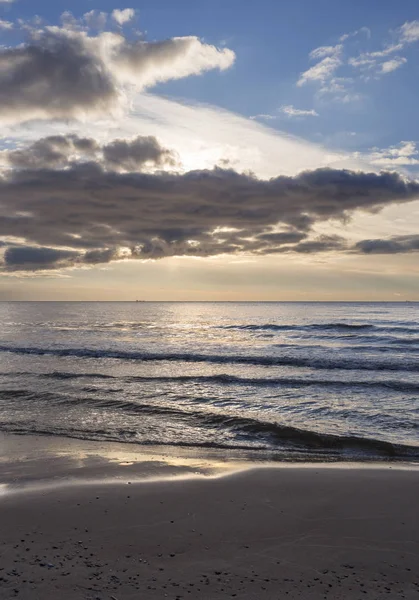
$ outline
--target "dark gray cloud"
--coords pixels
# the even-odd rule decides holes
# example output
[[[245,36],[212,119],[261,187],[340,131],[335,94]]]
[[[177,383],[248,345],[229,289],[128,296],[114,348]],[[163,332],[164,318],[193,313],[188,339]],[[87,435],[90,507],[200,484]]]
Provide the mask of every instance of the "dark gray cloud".
[[[296,253],[301,254],[314,254],[326,252],[339,252],[348,250],[348,243],[346,239],[340,236],[334,235],[321,235],[309,238],[309,233],[295,233],[295,237],[300,239],[291,240],[294,235],[291,231],[288,242],[277,242],[275,245],[272,241],[271,245],[261,246],[256,244],[253,248],[248,248],[249,251],[261,255]],[[284,233],[284,239],[288,235]],[[262,234],[258,239],[264,237]]]
[[[201,73],[214,68],[225,69],[233,64],[235,57],[234,52],[226,48],[220,50],[202,42],[196,37],[173,38],[159,42],[133,41],[126,39],[121,33],[103,32],[93,36],[82,29],[72,15],[68,15],[67,24],[62,27],[26,28],[27,42],[13,47],[0,47],[0,92],[1,120],[21,121],[36,118],[73,118],[92,113],[107,114],[122,104],[129,85],[141,90],[158,82]]]
[[[154,136],[139,136],[131,140],[115,140],[109,144],[101,146],[92,138],[82,138],[75,135],[56,135],[43,138],[23,149],[4,152],[4,156],[9,164],[16,169],[36,170],[49,169],[62,169],[78,163],[93,161],[105,168],[111,170],[126,170],[135,172],[147,164],[158,167],[177,164],[176,157],[173,152],[161,146]]]
[[[77,116],[81,111],[100,110],[109,110],[117,100],[118,94],[112,74],[106,68],[99,56],[89,49],[84,36],[55,28],[32,36],[28,43],[16,47],[0,49],[0,101],[2,118],[22,119],[35,118],[42,116],[64,118]]]
[[[0,236],[12,236],[26,241],[26,245],[68,249],[72,247],[78,256],[61,257],[69,262],[93,264],[123,258],[160,258],[173,255],[208,256],[223,253],[237,254],[245,252],[260,254],[283,252],[309,253],[346,250],[346,242],[337,236],[324,236],[313,239],[312,227],[329,219],[348,219],[353,211],[360,209],[374,212],[392,203],[410,201],[419,197],[419,184],[405,179],[395,173],[378,174],[326,169],[305,172],[293,177],[282,176],[266,181],[230,170],[217,169],[191,172],[183,174],[160,172],[152,174],[108,171],[104,164],[87,161],[73,164],[64,169],[13,169],[0,182]],[[116,158],[125,164],[128,143],[123,152],[116,152]],[[19,266],[41,263],[27,261]]]
[[[323,252],[338,251],[342,251],[347,249],[348,245],[344,237],[334,235],[320,235],[318,237],[292,245],[284,246],[264,253],[293,252],[303,254],[314,254]]]
[[[156,138],[151,136],[143,137],[140,136],[131,141],[119,139],[103,147],[103,156],[107,167],[129,171],[136,171],[146,163],[150,163],[159,166],[176,164],[174,153],[161,147]]]
[[[74,260],[77,256],[76,252],[50,248],[46,247],[36,247],[24,246],[16,247],[12,246],[7,248],[4,254],[4,265],[7,270],[34,270],[52,268],[57,268],[62,265],[66,265]]]
[[[119,254],[117,248],[108,248],[104,249],[97,249],[88,251],[83,255],[79,257],[79,260],[86,264],[93,265],[97,264],[101,264],[110,262],[119,258]]]
[[[406,235],[404,236],[396,236],[385,239],[369,239],[361,241],[354,245],[352,249],[354,252],[366,254],[393,254],[415,252],[419,252],[419,235]]]
[[[100,148],[92,138],[81,138],[72,135],[66,136],[57,135],[44,138],[37,141],[24,149],[11,151],[6,154],[7,159],[12,167],[24,169],[63,168],[70,163],[71,157],[79,156],[92,158]]]
[[[85,252],[37,246],[22,246],[9,246],[4,253],[3,262],[3,270],[7,272],[20,271],[54,270],[78,266],[108,263],[124,256],[117,248],[101,249],[93,250]]]

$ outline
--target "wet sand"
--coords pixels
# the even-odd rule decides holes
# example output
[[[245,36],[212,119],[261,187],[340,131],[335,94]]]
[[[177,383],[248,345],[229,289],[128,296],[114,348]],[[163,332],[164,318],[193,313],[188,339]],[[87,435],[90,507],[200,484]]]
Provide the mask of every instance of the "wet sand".
[[[419,471],[393,468],[329,468],[316,467],[258,468],[222,477],[151,482],[75,484],[5,493],[0,499],[0,599],[17,598],[27,600],[128,599],[207,599],[230,598],[259,600],[288,598],[337,599],[419,598]]]

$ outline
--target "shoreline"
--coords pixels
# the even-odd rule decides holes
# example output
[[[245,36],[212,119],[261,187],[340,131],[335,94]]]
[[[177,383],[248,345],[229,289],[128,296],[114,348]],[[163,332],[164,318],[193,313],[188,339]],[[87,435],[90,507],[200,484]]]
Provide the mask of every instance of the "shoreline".
[[[419,471],[419,463],[415,461],[389,460],[336,460],[322,461],[286,460],[252,450],[224,450],[217,448],[199,448],[171,446],[145,446],[112,442],[91,441],[55,436],[19,435],[0,432],[0,493],[43,487],[54,488],[61,486],[84,484],[96,485],[102,483],[146,482],[183,479],[215,478],[258,469],[323,469],[402,470]]]

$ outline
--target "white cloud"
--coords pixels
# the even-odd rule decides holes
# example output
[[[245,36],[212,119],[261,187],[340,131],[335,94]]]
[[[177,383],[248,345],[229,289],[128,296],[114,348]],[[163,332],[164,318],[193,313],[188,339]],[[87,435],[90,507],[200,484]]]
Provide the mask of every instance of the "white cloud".
[[[368,161],[375,165],[383,168],[394,169],[402,167],[406,167],[419,165],[419,152],[414,141],[403,141],[398,144],[385,148],[373,148],[367,156]]]
[[[10,22],[5,20],[0,19],[0,30],[9,30],[14,28],[13,23]]]
[[[362,71],[370,71],[374,73],[375,78],[392,72],[399,68],[407,62],[406,58],[402,56],[397,56],[388,60],[384,60],[389,56],[404,49],[409,44],[414,43],[419,41],[419,21],[405,22],[401,27],[396,30],[396,38],[393,44],[388,45],[381,50],[370,52],[361,53],[357,57],[353,57],[348,60],[348,64],[354,68],[358,68]]]
[[[400,38],[402,42],[408,43],[412,43],[418,41],[419,41],[419,20],[414,20],[416,21],[407,22],[402,25],[399,29]]]
[[[383,49],[384,50],[372,52],[367,55],[373,58],[382,58],[399,51],[403,49],[403,44],[399,43],[398,43],[387,46]]]
[[[261,113],[263,114],[259,114],[248,117],[252,120],[256,120],[260,119],[265,120],[274,120],[278,118],[276,115],[267,114]]]
[[[334,77],[324,82],[318,91],[317,95],[319,98],[323,98],[327,96],[330,100],[342,103],[352,103],[362,101],[363,96],[353,90],[353,85],[354,81],[352,78],[338,77]]]
[[[329,79],[342,64],[341,58],[337,54],[333,56],[328,56],[306,71],[301,74],[297,84],[300,87],[309,82],[324,82]]]
[[[108,13],[95,10],[92,10],[84,14],[83,18],[87,26],[90,28],[101,30],[105,28],[107,21],[108,17]]]
[[[407,62],[407,59],[403,57],[396,57],[392,59],[381,64],[381,73],[385,74],[396,70],[402,66]]]
[[[129,83],[143,88],[152,86],[159,82],[186,77],[190,75],[196,75],[215,68],[225,70],[231,67],[235,60],[235,53],[227,48],[220,49],[214,46],[204,43],[196,36],[178,37],[153,44],[153,52],[149,54],[148,49],[152,47],[150,43],[145,42],[127,43],[125,39],[118,36],[112,37],[108,36],[105,41],[105,51],[109,53],[110,62],[114,76],[122,83]],[[106,48],[107,40],[110,40],[109,48]],[[139,71],[141,71],[141,83],[139,79]]]
[[[363,53],[356,57],[352,57],[347,61],[350,66],[363,72],[363,80],[368,82],[370,75],[365,76],[365,73],[371,73],[372,76],[377,79],[381,75],[387,74],[397,69],[408,61],[405,57],[399,56],[386,60],[389,56],[403,49],[403,44],[398,43],[388,46],[380,51],[378,51]]]
[[[369,69],[376,67],[379,63],[379,59],[387,57],[395,52],[399,51],[404,48],[402,44],[397,43],[387,47],[380,51],[376,51],[372,52],[362,53],[356,57],[349,58],[348,63],[352,67],[364,69],[364,68]]]
[[[299,109],[291,105],[282,105],[279,110],[283,113],[289,117],[296,117],[315,116],[319,116],[319,114],[313,109],[309,110]]]
[[[325,46],[319,47],[311,51],[309,55],[310,59],[315,60],[321,59],[327,56],[334,56],[341,53],[342,47],[340,44],[335,46]]]
[[[364,82],[377,79],[398,69],[407,63],[407,58],[401,55],[393,56],[402,51],[409,44],[419,41],[419,20],[404,23],[401,27],[391,33],[393,42],[376,51],[361,52],[354,56],[346,57],[351,46],[349,40],[363,33],[369,40],[372,32],[365,26],[355,31],[341,35],[339,39],[340,44],[319,47],[311,51],[309,55],[310,60],[320,60],[316,64],[301,74],[297,82],[300,87],[309,82],[315,82],[320,84],[319,93],[324,94],[335,95],[335,99],[348,102],[361,97],[353,88],[354,80],[339,76],[347,74],[342,70],[348,66],[359,71],[358,78]],[[346,85],[350,82],[351,86]]]
[[[397,157],[404,156],[408,157],[413,155],[411,154],[418,154],[416,147],[416,143],[412,141],[403,141],[397,146],[391,146],[388,150],[389,154]]]
[[[135,14],[135,10],[132,8],[128,8],[124,9],[117,9],[113,10],[112,14],[112,18],[121,26],[122,26],[127,23],[134,18]]]
[[[340,42],[343,42],[351,38],[358,36],[360,34],[364,34],[369,40],[371,37],[371,31],[368,27],[364,26],[359,29],[352,32],[341,35],[339,39]]]

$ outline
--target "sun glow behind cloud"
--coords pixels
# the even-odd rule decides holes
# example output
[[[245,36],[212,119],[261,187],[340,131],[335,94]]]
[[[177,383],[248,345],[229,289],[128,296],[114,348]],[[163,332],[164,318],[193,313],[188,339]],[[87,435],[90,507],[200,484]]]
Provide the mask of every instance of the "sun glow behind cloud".
[[[130,138],[134,135],[148,136],[153,134],[164,145],[178,152],[183,171],[212,168],[217,165],[233,168],[240,171],[248,170],[263,178],[273,177],[279,174],[296,174],[302,170],[328,166],[337,166],[351,168],[362,167],[364,163],[360,157],[353,157],[349,153],[332,151],[318,144],[311,143],[230,112],[209,105],[189,104],[151,94],[137,94],[132,100],[130,112],[117,119],[100,119],[93,121],[64,123],[60,122],[39,122],[18,127],[3,127],[4,134],[10,144],[27,142],[50,135],[73,133],[92,137],[105,144],[116,138]]]

